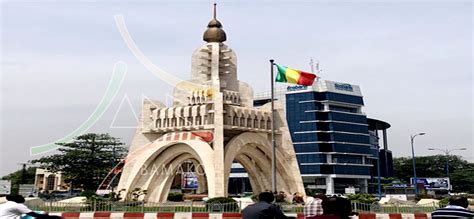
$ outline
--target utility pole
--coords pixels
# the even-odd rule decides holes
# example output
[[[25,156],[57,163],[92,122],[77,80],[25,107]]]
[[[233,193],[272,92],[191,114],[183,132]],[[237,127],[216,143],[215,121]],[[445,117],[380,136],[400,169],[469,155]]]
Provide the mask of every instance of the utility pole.
[[[21,173],[20,178],[20,180],[17,185],[18,187],[18,192],[20,192],[20,186],[21,184],[25,184],[26,182],[26,165],[29,163],[18,163],[18,165],[22,165]]]
[[[416,163],[415,156],[414,145],[414,141],[415,137],[427,134],[423,132],[422,132],[414,135],[413,135],[410,137],[411,141],[412,160],[413,170],[413,182],[414,186],[415,196],[418,195],[417,182],[418,182],[416,172]]]
[[[20,163],[22,164],[21,179],[20,183],[23,184],[27,183],[25,182],[26,178],[25,179],[26,175],[26,167],[27,163]]]
[[[443,152],[446,157],[446,166],[445,164],[446,174],[447,178],[449,179],[450,174],[449,173],[449,160],[451,153],[451,152],[455,151],[459,151],[466,150],[468,149],[464,147],[463,148],[459,148],[449,149],[448,148],[444,149],[432,148],[428,148],[428,150],[435,150]]]

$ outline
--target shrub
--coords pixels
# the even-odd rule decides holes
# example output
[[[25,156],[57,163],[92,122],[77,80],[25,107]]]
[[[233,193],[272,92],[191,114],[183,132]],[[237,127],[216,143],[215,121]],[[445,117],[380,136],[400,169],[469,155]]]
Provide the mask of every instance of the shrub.
[[[89,190],[85,190],[81,192],[80,195],[81,196],[85,196],[87,198],[91,198],[93,196],[97,196],[95,192],[96,191]]]
[[[251,196],[251,200],[254,202],[258,202],[259,201],[258,194],[254,194]]]
[[[206,202],[206,208],[208,211],[229,212],[239,212],[240,210],[238,204],[234,199],[227,197],[216,197],[214,198],[208,199]]]
[[[280,203],[282,203],[287,202],[286,197],[288,196],[282,191],[281,191],[275,195],[275,202]]]
[[[172,192],[168,194],[167,200],[170,201],[174,201],[176,202],[183,201],[184,194],[182,193],[176,192]]]
[[[137,201],[139,200],[141,196],[145,196],[147,194],[147,190],[143,190],[140,188],[135,188],[135,189],[129,192],[128,196],[129,196],[131,201]]]
[[[442,207],[447,206],[449,203],[449,197],[446,197],[442,199],[439,201],[439,206]]]
[[[351,194],[346,197],[352,202],[356,202],[361,203],[371,204],[377,201],[377,200],[373,195],[369,194]]]
[[[311,197],[319,193],[321,193],[321,190],[317,189],[305,188],[305,190],[306,196]]]
[[[435,198],[435,195],[429,194],[424,193],[426,194],[421,194],[417,195],[417,197],[415,198],[422,199],[431,199]]]

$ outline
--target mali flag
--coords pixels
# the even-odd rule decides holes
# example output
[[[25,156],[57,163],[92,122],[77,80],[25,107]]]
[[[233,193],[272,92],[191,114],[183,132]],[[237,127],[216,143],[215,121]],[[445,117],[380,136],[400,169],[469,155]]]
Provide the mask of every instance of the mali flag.
[[[286,67],[287,66],[281,66],[277,64],[275,64],[277,67],[278,73],[276,77],[276,82],[283,82],[301,85],[310,86],[313,84],[314,80],[317,76],[315,74],[309,73],[294,69]]]

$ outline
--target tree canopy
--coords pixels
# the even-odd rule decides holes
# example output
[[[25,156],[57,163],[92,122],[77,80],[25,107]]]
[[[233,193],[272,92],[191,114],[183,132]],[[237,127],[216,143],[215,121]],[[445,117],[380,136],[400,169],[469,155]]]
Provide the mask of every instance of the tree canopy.
[[[11,193],[13,194],[17,194],[19,189],[18,186],[20,184],[33,184],[35,180],[36,167],[27,167],[23,173],[23,169],[18,170],[14,172],[2,177],[1,179],[4,180],[10,180],[11,182]]]
[[[474,192],[474,163],[471,163],[463,159],[459,156],[452,155],[448,156],[442,155],[435,155],[433,156],[424,156],[416,157],[416,169],[418,177],[446,177],[446,159],[448,159],[449,163],[450,181],[454,192]],[[413,177],[412,157],[400,157],[398,158],[394,158],[393,163],[395,176],[403,181],[408,182],[411,177]]]
[[[58,155],[56,154],[44,157],[32,161],[32,163],[37,163],[51,172],[60,172],[65,176],[66,182],[72,182],[74,188],[81,187],[87,190],[92,190],[96,189],[108,172],[112,169],[114,164],[116,164],[125,157],[127,151],[123,144],[119,139],[112,137],[108,134],[100,134],[90,133],[76,137],[72,142],[66,143],[56,143],[60,146]]]

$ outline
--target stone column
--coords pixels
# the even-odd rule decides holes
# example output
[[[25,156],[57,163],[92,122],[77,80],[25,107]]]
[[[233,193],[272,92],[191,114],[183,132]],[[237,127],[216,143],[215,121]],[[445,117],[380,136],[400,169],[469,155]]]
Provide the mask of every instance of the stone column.
[[[326,194],[334,194],[334,180],[331,176],[327,176],[326,179]]]
[[[361,182],[362,180],[362,184],[360,189],[361,189],[360,193],[368,193],[368,179],[362,179]]]

